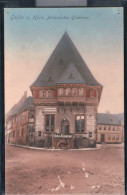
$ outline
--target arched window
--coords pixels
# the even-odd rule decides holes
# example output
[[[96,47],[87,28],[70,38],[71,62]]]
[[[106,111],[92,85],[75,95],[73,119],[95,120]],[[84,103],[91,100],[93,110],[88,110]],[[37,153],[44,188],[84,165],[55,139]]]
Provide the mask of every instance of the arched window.
[[[75,131],[78,132],[84,132],[85,128],[85,119],[84,115],[77,115],[75,121]]]
[[[76,96],[77,94],[77,88],[73,88],[72,91],[73,96]]]
[[[82,96],[83,94],[83,88],[79,88],[79,95]]]
[[[58,92],[59,96],[62,96],[63,94],[63,88],[59,88]]]
[[[70,88],[66,88],[66,94],[68,97],[71,93],[70,92]]]
[[[46,92],[46,97],[51,97],[51,91],[49,90],[47,91]]]
[[[44,97],[45,96],[44,91],[45,90],[41,90],[40,93],[40,97]]]

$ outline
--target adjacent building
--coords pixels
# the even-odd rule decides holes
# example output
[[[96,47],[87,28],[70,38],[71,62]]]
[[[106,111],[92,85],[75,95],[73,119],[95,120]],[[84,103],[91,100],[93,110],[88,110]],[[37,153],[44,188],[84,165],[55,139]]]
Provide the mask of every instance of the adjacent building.
[[[94,77],[86,64],[72,41],[67,32],[65,32],[61,39],[54,50],[38,77],[35,81],[30,87],[33,97],[35,112],[35,144],[40,146],[60,148],[88,147],[91,145],[96,146],[96,135],[97,121],[96,123],[97,110],[101,96],[102,86]]]
[[[97,142],[100,143],[104,143],[102,142],[109,143],[120,143],[124,142],[124,114],[114,114],[102,113],[98,113],[97,116]]]
[[[28,99],[25,93],[24,95],[19,102],[15,105],[13,107],[8,113],[6,116],[6,126],[7,142],[12,144],[23,145],[33,145],[34,143],[34,112],[33,99],[32,97],[28,97]]]

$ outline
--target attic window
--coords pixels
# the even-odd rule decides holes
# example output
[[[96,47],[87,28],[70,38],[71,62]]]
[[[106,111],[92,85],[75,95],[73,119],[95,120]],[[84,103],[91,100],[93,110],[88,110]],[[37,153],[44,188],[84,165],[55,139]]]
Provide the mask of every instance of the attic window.
[[[69,77],[69,79],[74,79],[72,72]]]
[[[64,65],[64,61],[61,59],[60,58],[59,65]]]
[[[53,81],[51,75],[48,80],[48,82],[52,82]]]

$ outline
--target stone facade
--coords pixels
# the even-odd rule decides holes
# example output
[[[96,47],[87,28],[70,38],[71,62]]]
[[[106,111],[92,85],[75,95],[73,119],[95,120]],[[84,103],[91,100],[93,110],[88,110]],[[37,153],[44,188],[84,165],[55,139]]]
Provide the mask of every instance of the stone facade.
[[[69,148],[73,146],[74,148],[74,139],[78,139],[81,137],[87,138],[89,141],[89,146],[92,142],[94,146],[95,145],[96,137],[96,118],[98,102],[98,91],[99,87],[91,87],[91,91],[95,91],[96,93],[95,97],[87,97],[87,95],[85,91],[87,91],[87,87],[85,85],[83,88],[84,93],[83,93],[81,97],[80,97],[78,93],[77,94],[77,96],[73,96],[72,92],[75,87],[75,85],[64,85],[63,91],[69,88],[70,86],[70,95],[66,96],[66,92],[63,96],[59,95],[59,88],[52,87],[47,89],[42,88],[36,89],[34,88],[32,92],[35,96],[34,95],[35,111],[35,137],[37,145],[38,145],[37,139],[38,140],[45,140],[46,135],[50,135],[52,136],[52,140],[54,139],[52,147],[58,147],[59,143],[59,138],[61,141],[61,137],[56,139],[54,136],[55,135],[73,135],[73,139],[68,137],[68,139],[66,136],[66,142],[64,137],[63,139],[66,143],[68,141],[67,140],[71,140],[71,144],[65,147]],[[45,100],[45,96],[41,97],[38,95],[44,90],[46,95],[46,90],[49,91],[53,91],[56,93],[51,93],[50,97],[46,97],[46,99]],[[80,128],[76,130],[76,121],[77,119],[80,124],[82,122],[83,126],[81,130],[81,126]],[[47,121],[46,117],[49,117],[49,129],[47,129],[46,125]],[[51,118],[52,116],[53,124],[53,129],[51,130],[50,124],[51,122]],[[77,87],[77,92],[82,88],[79,84]],[[56,143],[56,140],[57,140],[58,143]]]

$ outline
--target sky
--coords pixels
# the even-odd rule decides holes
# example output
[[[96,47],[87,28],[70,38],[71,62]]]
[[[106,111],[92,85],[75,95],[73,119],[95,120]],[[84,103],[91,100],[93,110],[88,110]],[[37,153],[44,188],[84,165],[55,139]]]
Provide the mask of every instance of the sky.
[[[103,89],[101,98],[98,109],[98,112],[103,112],[110,111],[110,113],[120,113],[124,111],[124,83],[123,40],[123,8],[112,8],[5,8],[4,14],[5,14],[4,18],[5,32],[4,36],[5,46],[4,50],[5,60],[5,114],[20,100],[25,90],[30,97],[32,95],[29,87],[35,80],[40,73],[51,54],[64,33],[66,30],[72,40],[97,81],[103,85]]]

